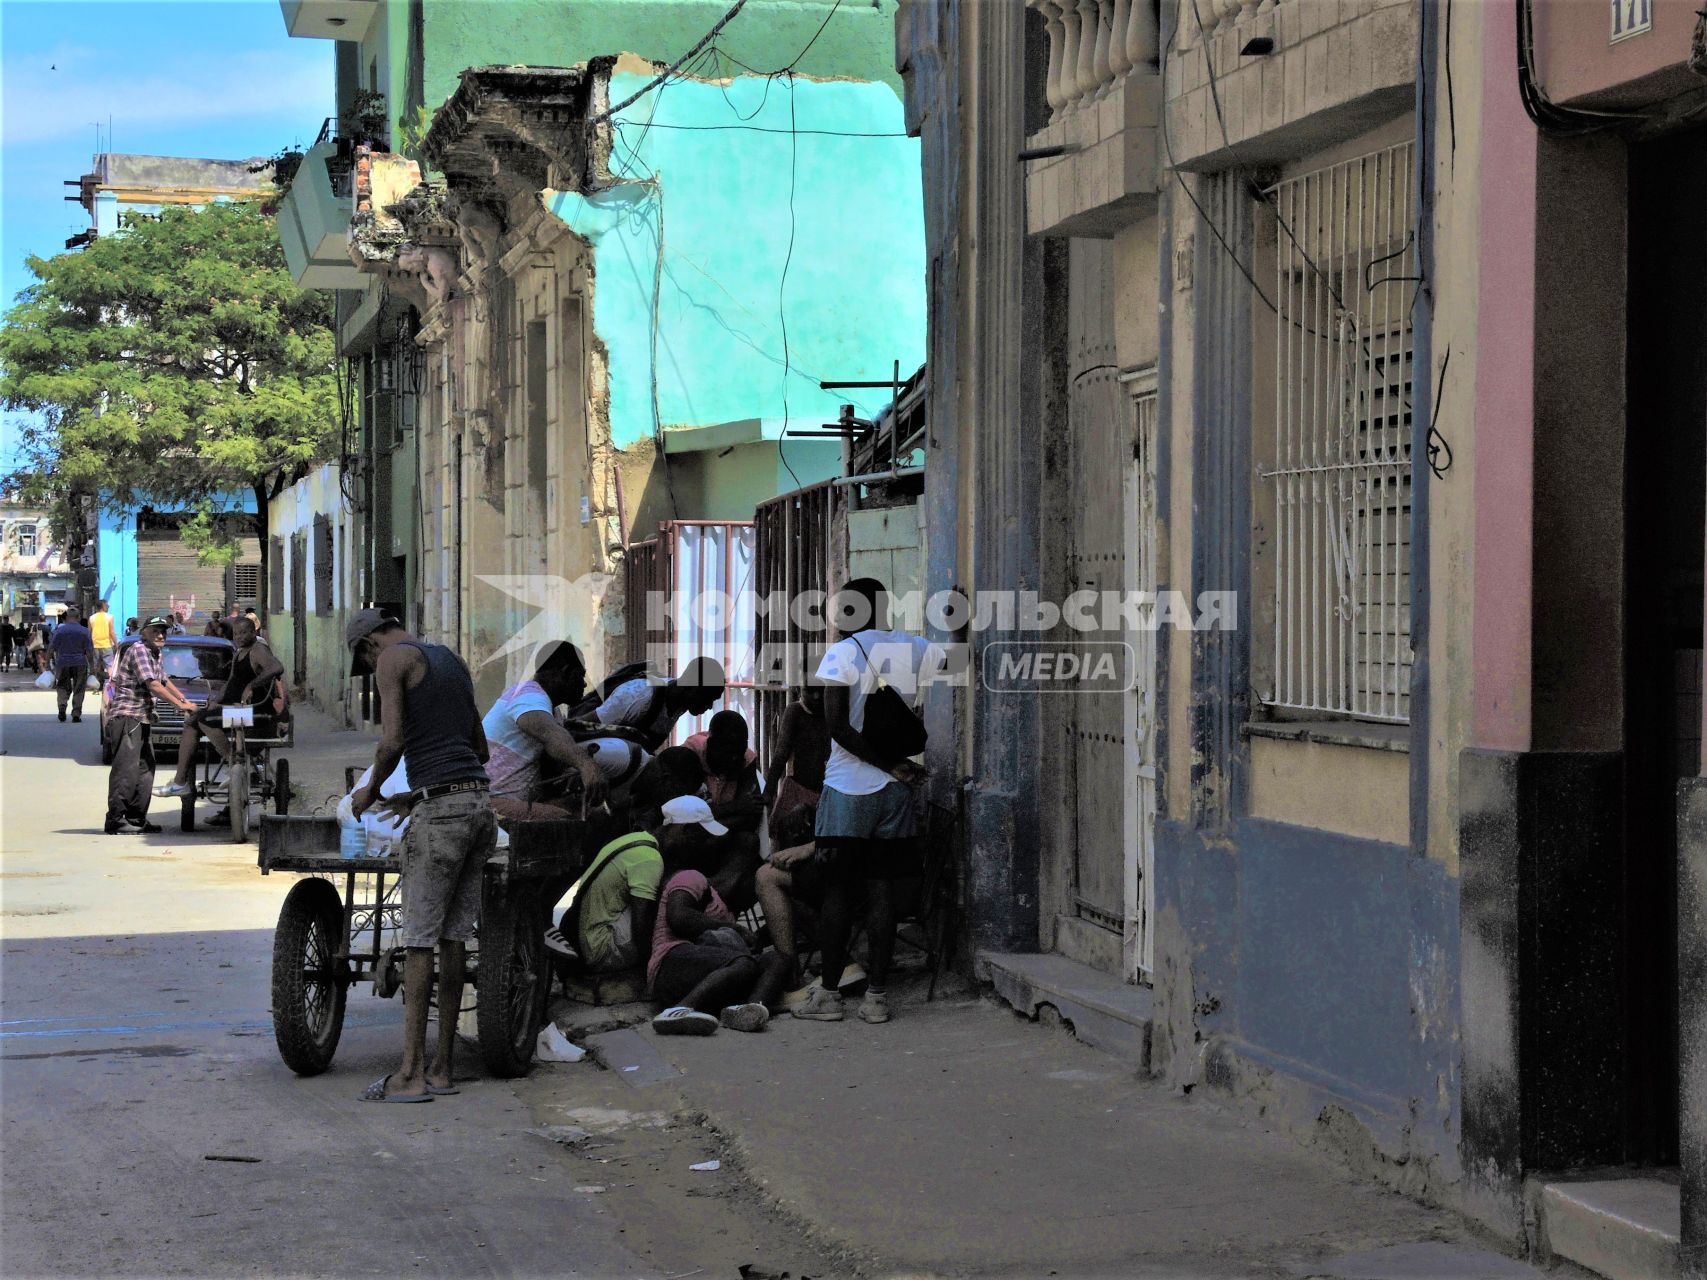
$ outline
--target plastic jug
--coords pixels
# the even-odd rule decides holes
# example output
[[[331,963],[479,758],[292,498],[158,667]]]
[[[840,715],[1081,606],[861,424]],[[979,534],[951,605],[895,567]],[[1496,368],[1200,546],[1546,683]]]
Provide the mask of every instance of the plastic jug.
[[[368,832],[366,822],[354,816],[352,797],[346,794],[340,801],[337,812],[337,818],[340,829],[340,856],[346,859],[354,859],[368,856]]]

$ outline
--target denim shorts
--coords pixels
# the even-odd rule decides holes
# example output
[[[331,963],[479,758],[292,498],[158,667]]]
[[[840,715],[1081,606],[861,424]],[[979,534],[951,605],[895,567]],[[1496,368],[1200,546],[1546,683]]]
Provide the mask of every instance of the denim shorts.
[[[916,832],[912,787],[899,781],[891,781],[880,790],[868,795],[846,795],[827,785],[822,789],[816,814],[815,835],[819,841],[852,840],[902,840],[911,838]]]
[[[496,821],[486,790],[482,789],[449,793],[420,802],[413,807],[402,848],[402,941],[409,948],[432,948],[441,940],[467,942],[473,938],[480,911],[483,870],[495,847]]]

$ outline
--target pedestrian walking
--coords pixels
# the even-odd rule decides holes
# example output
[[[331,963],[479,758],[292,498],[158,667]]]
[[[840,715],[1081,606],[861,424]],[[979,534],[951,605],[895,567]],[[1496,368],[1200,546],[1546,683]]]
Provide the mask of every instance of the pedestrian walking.
[[[154,615],[141,627],[140,640],[124,647],[113,669],[113,693],[103,731],[104,743],[111,758],[105,834],[119,834],[126,823],[145,833],[159,832],[160,827],[147,821],[154,764],[150,731],[156,698],[162,698],[191,715],[198,708],[165,677],[158,657],[172,619]]]
[[[402,849],[402,929],[405,948],[405,1041],[400,1068],[372,1083],[360,1097],[373,1102],[428,1102],[438,1095],[454,1093],[453,1054],[465,975],[466,947],[477,924],[483,869],[495,846],[496,826],[485,766],[489,751],[468,668],[445,646],[421,642],[378,608],[359,609],[346,626],[346,642],[352,654],[351,677],[377,673],[383,723],[370,783],[352,797],[357,817],[379,800],[379,787],[406,758],[412,792],[384,802],[384,808],[411,816]],[[431,1065],[426,1063],[426,1030],[436,945],[439,963],[439,1035]]]
[[[39,674],[44,670],[44,663],[43,651],[45,647],[45,630],[43,624],[30,625],[25,646],[26,656],[29,667],[32,672]]]
[[[11,665],[16,634],[16,629],[9,618],[0,619],[0,672],[8,670]]]
[[[50,663],[54,673],[59,722],[66,722],[69,702],[72,721],[80,723],[88,675],[96,660],[90,631],[81,625],[79,610],[73,606],[67,608],[54,632],[49,650]]]
[[[108,609],[108,600],[97,600],[97,608],[88,621],[96,662],[96,674],[101,682],[105,681],[116,643],[115,622]]]

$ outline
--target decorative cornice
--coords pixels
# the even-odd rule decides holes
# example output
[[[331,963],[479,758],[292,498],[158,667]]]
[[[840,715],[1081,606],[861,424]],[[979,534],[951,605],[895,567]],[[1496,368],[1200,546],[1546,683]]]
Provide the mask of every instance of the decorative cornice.
[[[600,58],[577,68],[490,66],[462,71],[457,89],[437,112],[421,147],[429,164],[444,174],[461,222],[472,205],[485,210],[500,231],[507,228],[509,206],[518,196],[530,196],[547,187],[584,191],[595,173],[593,160],[601,150],[595,135],[609,130],[589,130],[586,122],[595,114],[613,59]]]

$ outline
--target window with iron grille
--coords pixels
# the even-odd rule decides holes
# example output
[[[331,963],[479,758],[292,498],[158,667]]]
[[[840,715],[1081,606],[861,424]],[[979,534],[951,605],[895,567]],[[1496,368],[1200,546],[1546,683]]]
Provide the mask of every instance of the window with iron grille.
[[[229,602],[242,606],[252,605],[259,600],[260,568],[259,563],[247,562],[230,564],[227,573],[227,598]]]
[[[330,614],[333,609],[334,549],[333,529],[329,520],[324,515],[316,515],[314,519],[313,564],[314,586],[314,611],[320,615]]]
[[[1275,217],[1276,305],[1272,442],[1259,467],[1268,492],[1272,617],[1265,700],[1277,711],[1402,724],[1408,721],[1412,654],[1410,639],[1412,305],[1417,283],[1411,222],[1411,145],[1407,142],[1282,181],[1268,191]]]

